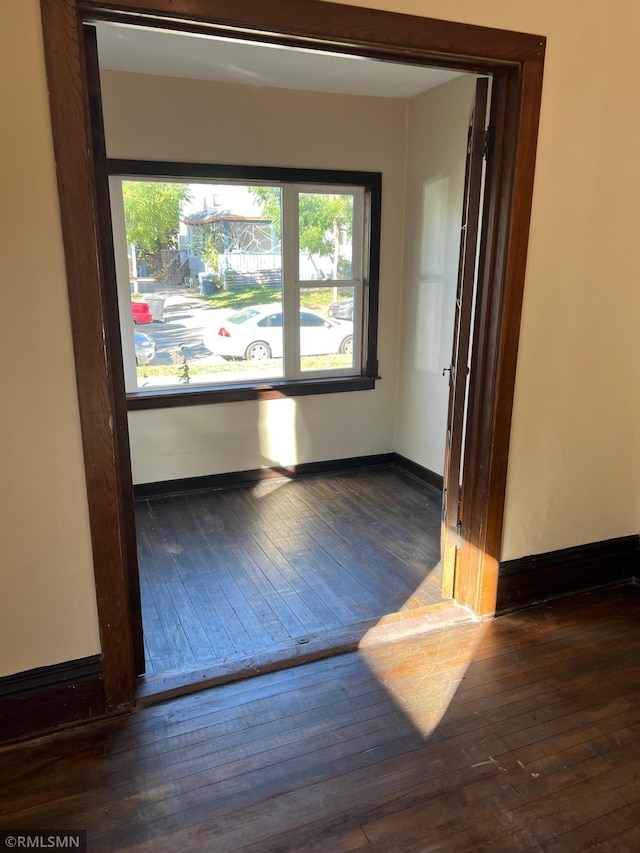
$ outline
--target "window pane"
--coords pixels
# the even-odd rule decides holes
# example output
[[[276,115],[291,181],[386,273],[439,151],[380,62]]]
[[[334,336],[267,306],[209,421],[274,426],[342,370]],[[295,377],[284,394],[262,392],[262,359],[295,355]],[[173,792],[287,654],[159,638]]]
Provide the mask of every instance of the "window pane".
[[[304,281],[327,280],[349,280],[353,278],[352,272],[353,250],[352,243],[354,198],[352,194],[302,192],[298,194],[299,212],[299,280]]]
[[[287,185],[287,201],[297,199],[298,219],[282,212],[283,186],[220,183],[220,179],[128,179],[111,177],[113,198],[122,197],[124,204],[114,206],[114,233],[118,247],[117,272],[127,391],[263,382],[300,377],[359,373],[361,357],[353,355],[354,338],[359,347],[362,339],[361,284],[352,277],[359,277],[363,249],[359,189],[343,190],[326,185]],[[282,245],[291,253],[284,262]]]
[[[283,325],[272,318],[282,311],[281,195],[279,188],[200,183],[187,184],[144,181],[123,181],[123,192],[132,298],[132,315],[136,330],[135,345],[138,389],[245,381],[283,377]]]
[[[312,288],[303,287],[300,291],[299,341],[300,345],[300,368],[302,372],[352,369],[354,365],[353,344],[353,309],[355,292],[353,287],[334,287]],[[337,305],[339,314],[350,315],[351,319],[334,315]]]

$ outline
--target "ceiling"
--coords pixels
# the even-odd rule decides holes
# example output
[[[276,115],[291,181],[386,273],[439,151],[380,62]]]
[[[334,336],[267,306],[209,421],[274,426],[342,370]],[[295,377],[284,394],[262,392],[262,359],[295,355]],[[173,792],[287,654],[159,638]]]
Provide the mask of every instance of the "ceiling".
[[[460,72],[383,62],[360,57],[274,45],[270,45],[178,32],[99,22],[97,28],[100,65],[103,69],[216,81],[334,93],[396,98],[408,98],[460,76]]]

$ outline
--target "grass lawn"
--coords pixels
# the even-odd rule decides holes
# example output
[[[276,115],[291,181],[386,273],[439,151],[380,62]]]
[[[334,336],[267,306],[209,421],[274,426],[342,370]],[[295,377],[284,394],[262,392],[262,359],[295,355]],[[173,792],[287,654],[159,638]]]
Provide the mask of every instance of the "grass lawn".
[[[242,382],[242,376],[247,374],[247,378],[253,378],[258,374],[264,374],[273,377],[282,374],[282,359],[271,359],[262,363],[248,362],[243,360],[206,364],[195,361],[189,361],[189,372],[192,377],[207,375],[223,381],[225,377],[233,376]],[[302,368],[306,371],[349,368],[352,364],[351,356],[338,354],[323,355],[302,357]],[[139,379],[158,377],[175,378],[177,382],[183,367],[176,365],[147,365],[137,367],[137,375]]]
[[[252,288],[244,288],[240,290],[220,291],[208,296],[201,296],[202,300],[215,308],[227,308],[239,310],[252,305],[278,303],[282,302],[282,292],[280,287],[263,286]],[[327,307],[338,298],[352,298],[354,289],[350,287],[340,288],[331,287],[324,287],[304,288],[303,292],[304,296],[302,300],[303,306],[325,315]]]
[[[203,301],[215,308],[226,308],[239,310],[248,306],[281,302],[282,295],[280,287],[276,287],[263,286],[265,287],[248,288],[244,288],[240,290],[220,291],[208,296],[201,297]]]
[[[272,375],[281,371],[281,359],[273,359],[261,364],[256,364],[252,362],[225,362],[213,364],[203,364],[193,361],[189,361],[189,372],[191,376],[206,375],[222,376],[230,374],[249,373],[254,374],[258,372]],[[137,378],[168,377],[178,377],[182,371],[182,365],[155,365],[137,366]]]

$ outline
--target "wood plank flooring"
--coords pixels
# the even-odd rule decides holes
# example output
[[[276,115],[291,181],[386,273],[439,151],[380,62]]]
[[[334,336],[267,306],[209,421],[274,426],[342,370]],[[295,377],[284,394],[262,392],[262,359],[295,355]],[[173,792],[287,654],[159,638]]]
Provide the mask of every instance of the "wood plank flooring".
[[[516,853],[520,851],[638,853],[640,841],[640,588],[631,586],[558,601],[487,623],[471,623],[232,684],[144,709],[132,717],[91,724],[0,751],[0,829],[87,829],[89,853],[108,851],[242,853],[397,853],[417,851]]]
[[[297,645],[400,611],[417,611],[442,600],[439,559],[440,493],[392,467],[340,474],[264,481],[256,485],[136,501],[136,514],[147,674],[193,668],[212,661],[274,649],[289,657]]]

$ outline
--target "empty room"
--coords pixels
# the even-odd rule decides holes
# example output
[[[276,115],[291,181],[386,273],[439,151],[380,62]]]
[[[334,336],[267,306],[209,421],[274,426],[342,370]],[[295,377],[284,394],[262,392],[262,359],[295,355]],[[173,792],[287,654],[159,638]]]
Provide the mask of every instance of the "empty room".
[[[416,1],[335,4],[321,0],[127,0],[28,0],[5,11],[0,54],[0,84],[9,122],[2,140],[3,252],[7,306],[3,467],[0,657],[2,844],[95,850],[338,851],[636,851],[640,843],[638,711],[639,436],[635,199],[639,183],[634,39],[640,20],[632,3]],[[150,244],[135,204],[157,190],[174,207],[164,241]]]

